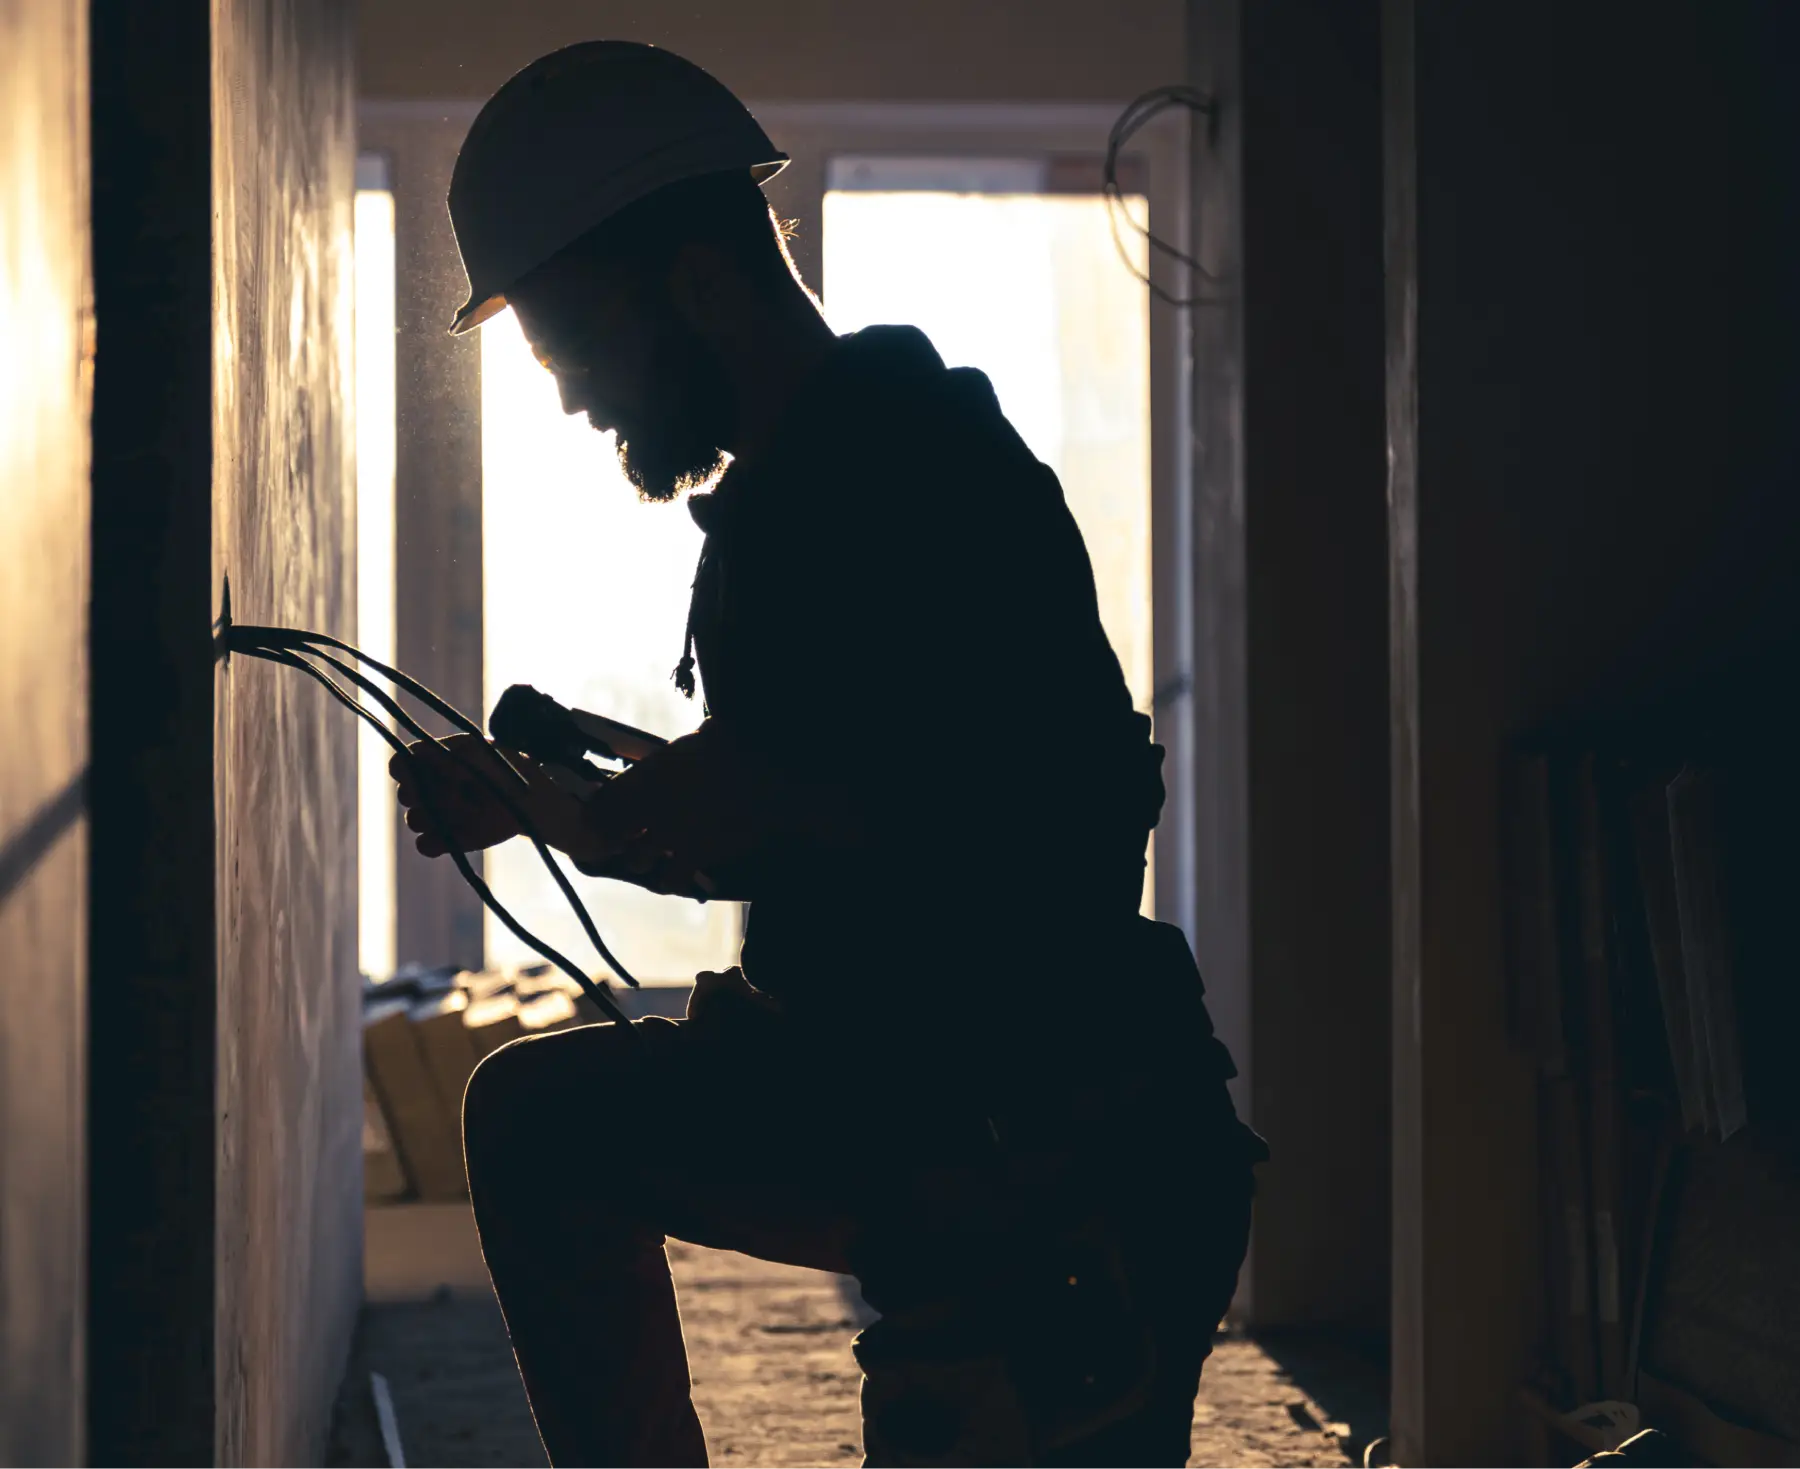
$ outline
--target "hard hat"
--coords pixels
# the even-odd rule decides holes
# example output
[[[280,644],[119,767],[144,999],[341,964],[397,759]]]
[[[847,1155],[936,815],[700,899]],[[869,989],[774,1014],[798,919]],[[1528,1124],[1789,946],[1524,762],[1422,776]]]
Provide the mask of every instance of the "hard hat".
[[[515,283],[612,216],[661,187],[704,174],[744,168],[758,184],[777,174],[787,161],[739,100],[705,70],[668,51],[628,41],[591,41],[568,46],[535,61],[509,79],[480,110],[459,151],[449,188],[448,208],[471,293],[451,324],[452,335],[469,331],[506,307],[505,294]]]

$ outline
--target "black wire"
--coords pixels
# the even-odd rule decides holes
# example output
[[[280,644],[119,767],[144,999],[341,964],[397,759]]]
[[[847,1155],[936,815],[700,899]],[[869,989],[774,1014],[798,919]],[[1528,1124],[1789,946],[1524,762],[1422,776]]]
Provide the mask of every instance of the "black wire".
[[[1171,245],[1131,218],[1117,176],[1118,156],[1125,144],[1154,117],[1174,106],[1185,106],[1210,118],[1216,117],[1216,103],[1194,88],[1176,85],[1158,88],[1144,94],[1128,105],[1109,133],[1109,144],[1104,167],[1104,190],[1109,198],[1109,218],[1113,222],[1115,243],[1123,247],[1116,230],[1117,215],[1121,214],[1152,248],[1188,266],[1207,279],[1217,279],[1201,262]],[[1151,284],[1128,260],[1127,263],[1145,284]]]
[[[480,780],[515,820],[575,913],[587,937],[602,958],[624,982],[635,989],[639,982],[606,945],[587,909],[526,812],[512,798],[480,765],[452,750],[421,727],[388,693],[362,674],[317,649],[304,645],[298,637],[291,641],[298,650],[331,666],[375,698],[409,733],[455,759],[462,768]],[[506,769],[524,786],[525,778],[497,746],[488,746]],[[414,768],[423,770],[414,757]],[[429,696],[438,703],[444,703],[434,695]],[[425,688],[409,679],[417,688]]]
[[[485,744],[489,743],[478,726],[425,685],[334,636],[305,630],[235,623],[224,633],[228,646],[249,650],[259,645],[298,649],[328,662],[376,698],[419,739],[432,743],[481,780],[517,821],[578,918],[585,934],[604,960],[629,987],[640,988],[639,982],[606,945],[584,904],[528,817],[480,766],[453,753],[411,719],[377,685],[311,646],[314,642],[340,649],[378,671],[455,725]],[[496,745],[489,748],[523,788],[529,783]]]
[[[454,753],[422,728],[379,686],[355,670],[310,645],[315,642],[338,648],[381,672],[458,727],[487,743],[480,729],[428,687],[330,634],[240,623],[224,628],[224,640],[230,649],[298,667],[313,675],[377,730],[419,772],[422,802],[438,827],[448,829],[432,803],[424,798],[426,772],[413,752],[366,709],[318,669],[300,660],[296,653],[322,660],[371,695],[407,730],[447,754],[486,785],[528,836],[600,955],[626,983],[636,988],[639,982],[608,949],[581,900],[528,817],[484,769]],[[571,975],[603,1009],[623,1019],[616,1006],[593,986],[587,976],[515,921],[459,853],[451,853],[458,868],[480,898],[512,932]],[[526,779],[496,746],[491,749],[523,787]]]
[[[224,632],[227,645],[235,649],[257,644],[279,647],[290,647],[296,643],[313,643],[333,648],[350,655],[388,679],[463,731],[485,741],[485,733],[457,709],[423,684],[355,647],[330,635],[306,630],[247,624],[233,624]],[[515,769],[514,773],[524,784],[524,779]]]
[[[1110,130],[1103,168],[1103,193],[1107,201],[1108,222],[1116,250],[1128,271],[1159,299],[1177,308],[1216,303],[1216,298],[1201,294],[1179,297],[1158,284],[1131,258],[1117,224],[1121,215],[1152,249],[1189,268],[1203,279],[1216,283],[1219,279],[1198,260],[1159,237],[1132,217],[1117,176],[1120,151],[1152,118],[1174,107],[1185,107],[1211,119],[1217,116],[1217,106],[1214,100],[1190,86],[1176,85],[1155,88],[1131,101]]]
[[[605,1015],[630,1030],[629,1019],[609,995],[568,958],[523,927],[498,900],[462,853],[452,848],[448,851],[460,874],[486,906],[516,936],[573,979]],[[299,654],[288,650],[234,642],[232,650],[301,670],[317,680],[328,692],[379,733],[385,741],[417,769],[424,770],[417,757],[403,740],[331,678]],[[447,829],[439,811],[426,793],[426,781],[420,780],[420,798],[429,818],[441,829]]]
[[[329,655],[307,647],[303,652],[325,663],[372,696],[407,732],[452,756],[466,770],[475,775],[501,803],[531,843],[577,917],[584,933],[605,962],[632,988],[642,987],[606,945],[585,905],[527,814],[493,778],[476,762],[462,758],[422,728],[385,690],[368,678]],[[523,785],[525,779],[496,745],[491,750]]]

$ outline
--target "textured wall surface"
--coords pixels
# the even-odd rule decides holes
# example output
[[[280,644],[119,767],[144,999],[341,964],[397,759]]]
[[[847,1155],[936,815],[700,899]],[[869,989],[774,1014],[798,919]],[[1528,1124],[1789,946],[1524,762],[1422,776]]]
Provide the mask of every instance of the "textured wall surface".
[[[611,37],[664,45],[713,70],[742,96],[754,100],[1124,100],[1155,85],[1182,80],[1183,0],[982,0],[914,0],[881,6],[864,0],[791,0],[779,6],[746,4],[739,0],[691,0],[678,6],[655,0],[624,0],[602,6],[571,0],[504,6],[481,0],[365,0],[357,14],[360,91],[367,97],[485,98],[515,71],[543,52],[579,40]]]
[[[239,657],[217,672],[215,719],[219,953],[217,1123],[217,1463],[316,1463],[361,1295],[360,1011],[355,924],[356,834],[354,722],[316,687],[290,671]],[[214,318],[214,588],[228,575],[236,618],[354,634],[354,481],[351,471],[353,134],[349,6],[337,0],[217,0],[213,41]]]
[[[69,0],[0,0],[0,393],[0,1183],[0,1464],[68,1463],[82,1460],[83,1125],[86,691],[89,357],[85,5]]]
[[[98,339],[93,406],[90,642],[89,1379],[88,1450],[94,1463],[202,1463],[213,1453],[213,1186],[215,1033],[210,496],[211,455],[209,12],[207,0],[173,0],[159,7],[92,5],[90,15],[93,276]]]
[[[360,1291],[360,1178],[353,728],[317,691],[269,665],[217,659],[212,626],[228,571],[240,616],[352,630],[354,565],[349,413],[352,161],[348,14],[323,0],[228,6],[209,0],[172,0],[158,7],[95,5],[91,15],[94,291],[99,332],[93,414],[90,945],[90,1225],[88,1339],[88,1455],[99,1463],[316,1462]]]

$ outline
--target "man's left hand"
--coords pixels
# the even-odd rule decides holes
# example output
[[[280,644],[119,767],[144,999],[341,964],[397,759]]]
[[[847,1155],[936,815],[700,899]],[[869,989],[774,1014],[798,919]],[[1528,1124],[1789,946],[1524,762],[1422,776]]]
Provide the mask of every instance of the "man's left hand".
[[[710,897],[708,874],[751,855],[772,840],[780,819],[756,788],[757,776],[749,759],[721,725],[709,719],[698,731],[673,741],[611,779],[587,802],[583,838],[572,854],[587,868],[658,892]]]

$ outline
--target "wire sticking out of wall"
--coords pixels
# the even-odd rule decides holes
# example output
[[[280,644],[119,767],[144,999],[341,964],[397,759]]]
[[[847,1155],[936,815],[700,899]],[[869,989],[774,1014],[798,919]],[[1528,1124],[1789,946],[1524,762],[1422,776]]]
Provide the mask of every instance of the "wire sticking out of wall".
[[[578,894],[516,797],[528,787],[525,778],[502,752],[491,745],[512,781],[498,780],[487,770],[428,733],[378,682],[333,653],[341,653],[385,679],[461,731],[487,743],[481,729],[437,694],[416,680],[330,635],[297,629],[231,623],[228,606],[219,623],[219,639],[225,649],[296,669],[318,681],[332,696],[375,729],[417,775],[416,784],[426,816],[440,831],[448,828],[431,797],[431,780],[421,760],[398,730],[436,748],[471,774],[498,800],[532,844],[580,922],[586,936],[615,975],[634,988],[639,983],[610,951]],[[462,852],[448,852],[464,880],[508,930],[571,978],[607,1018],[624,1024],[628,1019],[603,983],[597,983],[567,957],[523,927],[499,901]],[[347,689],[340,679],[369,696],[395,723],[393,729]]]
[[[1182,297],[1164,288],[1133,260],[1120,229],[1120,217],[1145,241],[1153,255],[1159,254],[1187,268],[1199,279],[1216,285],[1219,279],[1194,257],[1163,239],[1131,216],[1119,178],[1119,155],[1132,138],[1157,115],[1179,106],[1207,118],[1210,128],[1217,125],[1218,111],[1216,100],[1186,85],[1171,85],[1150,90],[1130,102],[1110,130],[1103,168],[1103,187],[1114,244],[1124,265],[1156,298],[1179,309],[1201,304],[1216,304],[1216,298],[1197,293]]]

